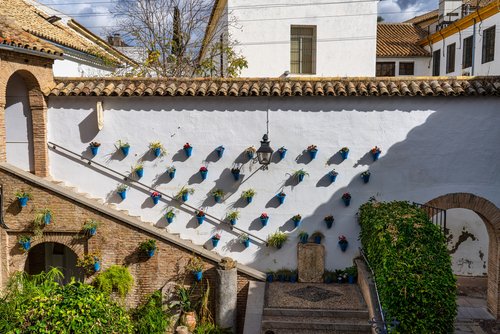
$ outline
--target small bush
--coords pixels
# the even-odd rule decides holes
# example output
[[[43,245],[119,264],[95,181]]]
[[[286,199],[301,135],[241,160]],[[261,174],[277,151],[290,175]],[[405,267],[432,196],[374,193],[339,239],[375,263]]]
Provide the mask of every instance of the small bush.
[[[162,301],[161,294],[158,290],[148,298],[145,303],[132,312],[132,317],[134,321],[134,329],[136,334],[162,334],[166,332],[166,328],[170,323],[170,316],[164,312],[162,308]]]
[[[109,295],[113,292],[118,292],[119,296],[123,298],[129,293],[133,285],[134,280],[127,267],[125,267],[118,265],[113,265],[101,273],[94,279],[93,283],[97,289]]]
[[[401,323],[392,333],[452,333],[454,320],[457,311],[456,298],[456,280],[452,272],[451,260],[446,248],[445,238],[437,226],[431,223],[425,212],[414,205],[404,202],[379,203],[371,202],[361,205],[359,214],[361,229],[360,238],[368,259],[374,271],[382,305],[388,320],[394,318]]]

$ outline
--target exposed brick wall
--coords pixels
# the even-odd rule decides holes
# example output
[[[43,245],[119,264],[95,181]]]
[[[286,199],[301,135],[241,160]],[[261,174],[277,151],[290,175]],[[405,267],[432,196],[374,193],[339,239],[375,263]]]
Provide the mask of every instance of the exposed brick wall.
[[[27,259],[27,253],[20,250],[17,238],[20,234],[31,232],[31,223],[37,210],[48,207],[54,211],[54,222],[45,227],[43,239],[33,241],[32,246],[45,241],[59,242],[69,247],[79,256],[92,252],[101,251],[103,269],[115,264],[127,265],[135,280],[134,286],[126,301],[127,306],[136,306],[146,296],[170,281],[182,282],[186,284],[193,284],[192,273],[186,273],[184,268],[192,253],[182,247],[157,239],[158,252],[150,259],[138,252],[138,246],[141,241],[157,238],[140,230],[97,211],[33,184],[28,183],[20,178],[5,171],[0,171],[0,182],[3,186],[4,196],[4,218],[9,230],[2,229],[0,237],[0,255],[2,267],[2,285],[6,283],[7,276],[18,270],[23,270]],[[248,281],[252,278],[239,273],[238,280],[238,308],[239,330],[242,332],[248,287]],[[205,267],[204,277],[209,280],[212,292],[211,303],[213,312],[216,283],[215,262],[204,259]],[[103,222],[95,236],[89,238],[82,235],[80,231],[85,221],[90,218]],[[25,208],[21,209],[14,195],[15,191],[30,188],[33,198]]]

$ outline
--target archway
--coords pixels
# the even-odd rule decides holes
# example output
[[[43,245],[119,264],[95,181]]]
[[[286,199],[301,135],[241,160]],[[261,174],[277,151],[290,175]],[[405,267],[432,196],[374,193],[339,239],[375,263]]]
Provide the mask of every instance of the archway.
[[[62,271],[64,278],[61,284],[66,284],[70,282],[72,278],[74,278],[79,281],[83,281],[84,277],[83,272],[80,268],[76,267],[77,259],[78,258],[75,252],[68,247],[62,244],[54,242],[43,242],[31,248],[28,253],[28,258],[25,265],[25,271],[29,274],[33,275],[41,272],[50,270],[52,268],[58,268]]]
[[[500,318],[500,312],[499,287],[500,283],[499,276],[499,263],[500,257],[498,251],[498,244],[500,240],[500,209],[496,207],[493,203],[481,197],[467,193],[454,193],[441,196],[426,203],[426,205],[448,210],[459,208],[473,210],[481,219],[486,227],[489,241],[488,245],[487,284],[487,305],[489,310],[497,319]]]

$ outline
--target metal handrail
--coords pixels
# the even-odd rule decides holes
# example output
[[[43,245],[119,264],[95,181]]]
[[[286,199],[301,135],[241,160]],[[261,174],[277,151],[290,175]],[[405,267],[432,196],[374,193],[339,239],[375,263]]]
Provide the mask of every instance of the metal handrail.
[[[83,156],[60,145],[49,141],[48,146],[54,150],[58,150],[64,151],[68,153],[85,161],[89,166],[93,165],[98,167],[108,172],[119,176],[129,183],[134,184],[141,187],[146,189],[150,192],[155,191],[159,193],[164,197],[168,198],[172,201],[176,201],[180,203],[180,205],[190,209],[191,210],[196,211],[200,210],[184,202],[178,200],[172,196],[157,190],[143,183],[133,179],[129,176],[112,169],[108,167]],[[216,222],[219,225],[225,225],[234,230],[244,233],[246,233],[250,238],[252,242],[257,240],[267,245],[267,241],[256,236],[238,227],[229,225],[222,220],[212,215],[205,212],[205,217],[210,218],[208,221]]]

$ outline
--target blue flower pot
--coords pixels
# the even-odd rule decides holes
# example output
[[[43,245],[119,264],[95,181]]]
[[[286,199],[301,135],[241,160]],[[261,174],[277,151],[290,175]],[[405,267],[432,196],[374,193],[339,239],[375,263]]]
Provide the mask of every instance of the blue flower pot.
[[[128,156],[130,148],[130,146],[126,147],[120,147],[120,148],[122,152],[125,157]]]
[[[100,261],[96,261],[95,263],[94,261],[93,268],[95,272],[96,272],[100,271],[101,267]]]
[[[315,236],[314,238],[314,242],[317,244],[321,244],[321,236]]]
[[[161,197],[159,196],[156,196],[152,197],[152,198],[154,205],[157,205],[158,204]]]
[[[254,158],[254,153],[252,152],[247,152],[247,156],[249,160],[250,158],[250,160]]]
[[[189,196],[189,193],[186,193],[182,194],[182,201],[184,201],[184,202],[188,200]]]
[[[295,228],[299,227],[301,222],[301,220],[293,220]]]
[[[137,176],[139,179],[143,177],[144,173],[144,169],[140,169],[135,171]]]
[[[345,252],[348,246],[348,242],[339,242],[339,246],[340,246],[342,252]]]
[[[247,248],[250,246],[250,239],[246,239],[248,240],[245,240],[242,242],[246,249]]]
[[[221,201],[221,196],[215,195],[214,194],[214,199],[216,203],[220,203]]]
[[[370,175],[364,175],[362,176],[364,183],[368,183],[370,178]]]
[[[372,155],[373,161],[377,161],[378,160],[381,153],[382,152],[375,152],[377,153],[372,153]]]
[[[46,213],[44,216],[44,221],[45,225],[46,225],[50,224],[51,220],[51,218],[52,218],[50,213]]]
[[[190,157],[192,154],[193,147],[187,147],[189,148],[184,148],[185,153],[187,157]]]
[[[96,235],[96,229],[95,227],[90,229],[89,228],[88,233],[91,237],[92,236]]]
[[[324,279],[324,283],[329,284],[333,283],[332,282],[332,278],[330,277],[325,277]]]
[[[312,150],[308,151],[310,156],[310,159],[313,160],[316,158],[318,150],[316,149],[317,150]]]
[[[296,283],[297,281],[297,274],[292,274],[290,277],[290,283]]]
[[[167,223],[170,224],[173,222],[174,218],[175,217],[166,217]]]
[[[280,150],[278,151],[280,158],[280,159],[284,159],[286,155],[287,151],[285,148],[284,150]]]
[[[232,226],[236,225],[237,221],[236,219],[230,219],[230,223]]]
[[[118,194],[122,200],[125,200],[126,198],[127,192],[125,191],[122,191],[118,192]]]
[[[246,197],[247,204],[248,203],[252,203],[253,199],[253,197]]]
[[[345,152],[346,151],[341,151],[340,153],[343,160],[346,160],[348,157],[349,151]]]
[[[234,178],[235,181],[238,181],[240,178],[240,172],[232,172],[232,174]]]
[[[306,175],[302,174],[299,174],[298,177],[298,181],[301,182],[304,180],[304,176]]]
[[[221,158],[223,155],[225,148],[221,146],[216,149],[218,157]]]
[[[333,182],[331,183],[335,182],[338,175],[338,174],[329,173],[330,182]]]
[[[351,199],[342,199],[346,207],[350,205]]]
[[[155,253],[155,250],[157,249],[150,249],[152,250],[148,250],[147,254],[149,258],[153,257]]]
[[[300,237],[300,242],[304,244],[306,244],[308,241],[309,236],[307,235],[303,236]]]
[[[159,157],[161,154],[161,148],[155,148],[153,151],[153,152],[155,156],[155,157]]]
[[[351,275],[348,275],[348,283],[351,284],[355,284],[356,280],[356,277]]]
[[[170,171],[168,174],[171,180],[172,179],[175,177],[176,171],[177,170],[172,170],[174,171]]]
[[[21,245],[24,250],[27,251],[31,248],[31,241],[25,241],[27,242],[22,242]]]
[[[91,146],[90,145],[90,149],[93,156],[97,155],[98,151],[99,151],[99,147]]]
[[[208,171],[200,171],[201,178],[202,180],[206,180],[208,173]]]
[[[196,218],[198,222],[199,226],[200,225],[204,222],[205,218],[205,216],[197,216]]]
[[[269,217],[265,218],[260,218],[260,220],[262,224],[262,226],[267,226],[269,218]]]
[[[326,225],[328,229],[332,229],[331,228],[333,224],[333,221],[329,221],[325,220]]]
[[[202,275],[203,277],[202,271],[195,271],[193,272],[194,278],[197,282],[200,282],[202,279]]]
[[[21,207],[26,207],[29,199],[28,197],[20,197],[22,198],[18,198],[19,203]]]
[[[270,283],[273,282],[274,276],[272,273],[267,273],[266,276],[266,281]]]
[[[212,238],[212,243],[213,247],[217,247],[218,243],[219,243],[219,239]]]
[[[285,194],[284,196],[279,194],[277,195],[276,196],[280,204],[283,204],[285,200],[286,196]]]

